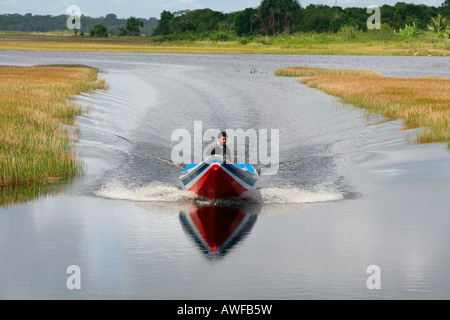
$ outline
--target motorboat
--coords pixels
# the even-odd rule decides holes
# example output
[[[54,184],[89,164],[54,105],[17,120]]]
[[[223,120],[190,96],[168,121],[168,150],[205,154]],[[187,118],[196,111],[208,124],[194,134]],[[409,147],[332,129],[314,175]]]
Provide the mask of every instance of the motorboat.
[[[259,178],[259,174],[251,164],[236,164],[226,160],[223,156],[217,155],[211,155],[202,162],[198,164],[191,164],[185,167],[180,178],[186,189],[196,194],[200,197],[210,199],[225,199],[237,197],[252,189]]]

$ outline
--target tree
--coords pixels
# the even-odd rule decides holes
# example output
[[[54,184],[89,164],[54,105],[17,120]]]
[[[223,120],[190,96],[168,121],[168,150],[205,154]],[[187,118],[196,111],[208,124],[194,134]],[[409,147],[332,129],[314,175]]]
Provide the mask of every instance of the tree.
[[[406,24],[405,27],[400,29],[399,32],[401,34],[406,37],[406,42],[407,42],[412,38],[420,34],[420,32],[418,28],[416,26],[414,22],[412,25],[410,25]]]
[[[295,16],[299,13],[301,8],[299,4],[296,0],[263,0],[258,8],[259,17],[262,23],[261,32],[264,36],[270,34],[275,35],[281,32],[293,32],[295,29]]]
[[[127,19],[125,28],[127,35],[134,36],[136,36],[140,35],[140,31],[139,27],[143,27],[144,25],[142,20],[138,18],[132,17],[131,17]]]
[[[235,16],[234,23],[234,27],[237,35],[241,36],[242,35],[246,34],[253,33],[255,23],[257,23],[257,10],[252,8],[246,8],[245,10],[237,12]]]
[[[311,17],[310,22],[310,29],[320,33],[322,32],[326,32],[328,29],[330,25],[330,17],[320,13],[316,13]]]
[[[250,17],[250,32],[253,33],[255,27],[258,22],[260,22],[260,20],[259,16],[257,12],[257,10],[255,10],[255,11]]]
[[[153,34],[158,35],[167,35],[171,33],[171,25],[174,18],[174,14],[169,11],[164,10],[160,15],[160,19],[157,26],[154,31]]]
[[[435,33],[441,33],[445,31],[446,30],[449,23],[448,19],[440,14],[438,16],[431,19],[431,21],[430,25]]]
[[[103,25],[99,24],[95,24],[93,28],[90,32],[90,36],[103,37],[107,37],[108,35],[107,28]]]
[[[441,6],[440,8],[443,15],[447,17],[450,17],[450,0],[446,0]]]
[[[117,20],[117,16],[118,15],[114,14],[110,13],[112,14],[107,14],[105,18],[105,20],[109,21],[113,21]]]

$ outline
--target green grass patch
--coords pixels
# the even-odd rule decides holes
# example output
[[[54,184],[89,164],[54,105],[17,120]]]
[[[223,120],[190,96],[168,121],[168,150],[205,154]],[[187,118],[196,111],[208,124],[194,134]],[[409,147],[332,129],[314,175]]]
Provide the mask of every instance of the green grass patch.
[[[105,81],[97,78],[97,69],[85,66],[45,66],[23,67],[0,66],[1,79],[0,84],[0,125],[0,187],[27,184],[39,182],[50,182],[62,178],[73,176],[82,171],[82,161],[77,157],[75,147],[76,135],[73,127],[75,116],[82,113],[81,108],[70,101],[71,97],[82,92],[91,92],[95,90],[107,88]]]
[[[425,32],[412,38],[396,33],[386,26],[380,30],[371,30],[365,32],[352,28],[344,28],[336,33],[301,32],[292,34],[280,34],[276,36],[258,36],[244,37],[230,36],[223,40],[219,40],[212,32],[198,35],[158,36],[125,37],[113,36],[105,38],[51,34],[21,33],[3,33],[0,37],[11,40],[0,40],[0,49],[9,50],[42,50],[104,52],[192,53],[263,54],[304,54],[337,55],[442,55],[450,54],[450,41],[447,36],[439,36],[430,32]]]

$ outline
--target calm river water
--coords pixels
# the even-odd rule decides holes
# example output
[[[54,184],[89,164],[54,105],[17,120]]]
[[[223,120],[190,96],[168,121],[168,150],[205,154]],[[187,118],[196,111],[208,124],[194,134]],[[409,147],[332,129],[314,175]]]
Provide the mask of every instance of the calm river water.
[[[386,76],[450,75],[450,58],[441,57],[296,56],[292,55],[202,55],[0,51],[0,65],[85,64],[98,67],[111,88],[94,94],[82,94],[75,100],[89,110],[86,115],[78,118],[80,156],[84,159],[85,174],[70,182],[38,189],[43,195],[35,200],[0,207],[0,299],[446,299],[450,298],[450,155],[445,144],[414,145],[414,130],[404,130],[400,121],[385,121],[323,93],[300,84],[293,78],[275,77],[274,70],[291,66],[364,69],[379,71]],[[183,129],[194,134],[194,122],[201,122],[203,129],[279,129],[279,161],[301,160],[281,168],[277,174],[261,176],[256,189],[243,203],[212,206],[195,200],[189,192],[183,190],[178,179],[181,169],[154,157],[169,158],[176,143],[170,139],[175,129]],[[68,290],[68,266],[79,266],[81,289]],[[380,289],[369,290],[367,281],[381,285]],[[380,272],[368,273],[368,266],[378,266]]]

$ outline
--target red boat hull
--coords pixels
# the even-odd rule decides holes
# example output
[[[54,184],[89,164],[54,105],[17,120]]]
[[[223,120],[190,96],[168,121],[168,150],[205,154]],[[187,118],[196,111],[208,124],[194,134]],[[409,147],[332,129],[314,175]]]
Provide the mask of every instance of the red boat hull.
[[[226,172],[222,169],[220,165],[213,165],[199,180],[197,183],[192,186],[189,190],[197,194],[201,197],[212,199],[225,199],[239,196],[248,190],[241,185]]]
[[[252,189],[259,176],[255,169],[250,164],[245,164],[223,163],[223,157],[214,155],[209,157],[199,164],[193,164],[186,166],[180,178],[186,189],[196,194],[200,197],[210,199],[225,199],[237,197]]]

